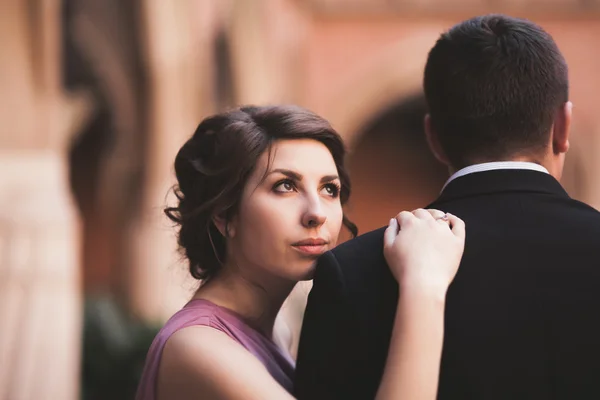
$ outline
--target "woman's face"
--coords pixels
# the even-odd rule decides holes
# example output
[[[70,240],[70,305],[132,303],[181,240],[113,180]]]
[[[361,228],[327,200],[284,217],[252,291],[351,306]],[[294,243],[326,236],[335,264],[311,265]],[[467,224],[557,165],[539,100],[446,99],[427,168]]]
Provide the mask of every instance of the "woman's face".
[[[256,167],[245,186],[237,215],[229,224],[228,257],[235,267],[252,274],[265,274],[292,281],[307,279],[311,277],[317,257],[335,246],[341,228],[343,216],[340,200],[340,181],[333,157],[325,145],[315,140],[300,139],[275,141],[272,147],[270,164],[268,151],[261,155]]]

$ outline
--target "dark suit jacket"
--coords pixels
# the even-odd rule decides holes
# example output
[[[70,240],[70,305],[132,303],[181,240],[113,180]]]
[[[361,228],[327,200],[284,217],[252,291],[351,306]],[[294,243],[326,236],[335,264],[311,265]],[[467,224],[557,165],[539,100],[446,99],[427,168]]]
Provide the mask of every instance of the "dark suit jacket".
[[[570,198],[558,182],[548,174],[526,170],[497,170],[470,174],[450,182],[438,199],[429,206],[460,216],[466,223],[466,246],[460,268],[447,296],[444,341],[438,399],[447,399],[600,399],[600,213],[588,206]],[[389,271],[382,252],[384,227],[358,237],[323,255],[319,260],[301,335],[296,375],[296,394],[299,399],[373,399],[382,375],[392,329],[398,293],[398,285]]]

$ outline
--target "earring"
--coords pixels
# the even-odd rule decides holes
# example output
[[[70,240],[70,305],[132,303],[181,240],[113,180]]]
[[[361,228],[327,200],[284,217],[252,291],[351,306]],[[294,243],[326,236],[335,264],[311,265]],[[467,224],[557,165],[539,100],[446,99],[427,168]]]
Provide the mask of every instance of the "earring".
[[[207,226],[207,231],[209,239],[210,242],[213,250],[213,253],[217,261],[220,265],[223,265],[223,263],[220,258],[218,254],[217,250],[212,238],[211,232],[210,225]]]

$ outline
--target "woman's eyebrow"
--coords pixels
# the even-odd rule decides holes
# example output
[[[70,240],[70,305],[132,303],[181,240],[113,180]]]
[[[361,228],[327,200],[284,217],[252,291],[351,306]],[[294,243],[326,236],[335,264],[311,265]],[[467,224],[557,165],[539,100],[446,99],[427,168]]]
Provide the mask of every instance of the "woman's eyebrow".
[[[275,173],[280,173],[291,178],[295,180],[300,181],[304,178],[303,177],[302,175],[294,171],[287,169],[278,168],[271,171],[270,171],[268,175]]]

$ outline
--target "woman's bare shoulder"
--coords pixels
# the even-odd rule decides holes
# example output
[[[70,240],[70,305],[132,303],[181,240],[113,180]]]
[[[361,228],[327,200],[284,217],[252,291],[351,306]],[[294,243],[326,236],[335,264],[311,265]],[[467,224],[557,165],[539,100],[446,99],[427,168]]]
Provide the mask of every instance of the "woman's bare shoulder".
[[[270,375],[262,363],[237,342],[223,332],[209,326],[191,326],[179,330],[170,337],[165,345],[159,370],[157,386],[157,400],[176,398],[184,400],[200,398],[207,399],[286,399],[291,397]]]

